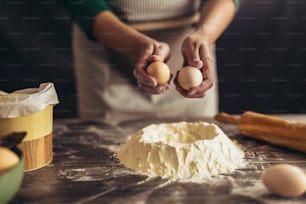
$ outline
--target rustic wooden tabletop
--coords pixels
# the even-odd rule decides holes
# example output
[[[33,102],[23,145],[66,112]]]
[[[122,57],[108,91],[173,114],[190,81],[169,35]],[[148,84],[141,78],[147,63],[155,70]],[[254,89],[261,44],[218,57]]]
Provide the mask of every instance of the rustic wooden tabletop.
[[[143,203],[207,203],[211,204],[220,203],[235,204],[240,203],[255,204],[286,203],[295,204],[306,203],[306,195],[292,199],[283,198],[270,194],[262,184],[260,177],[265,168],[277,163],[287,163],[298,165],[306,172],[306,155],[304,154],[281,148],[262,142],[251,139],[239,134],[236,126],[220,124],[211,119],[199,118],[188,119],[160,118],[143,118],[132,120],[128,120],[115,124],[99,121],[86,122],[74,119],[58,120],[54,121],[53,143],[54,157],[52,163],[41,169],[25,173],[24,179],[21,188],[11,203],[17,204],[71,203],[83,204],[88,203],[118,204]],[[245,159],[248,165],[244,168],[236,170],[233,174],[218,176],[204,183],[187,183],[171,182],[165,179],[157,178],[148,178],[144,176],[138,175],[122,166],[114,156],[112,151],[119,145],[125,142],[128,135],[145,126],[154,123],[183,121],[204,121],[216,123],[234,140],[241,144],[244,148],[246,155]],[[306,122],[306,115],[282,115],[287,119]]]

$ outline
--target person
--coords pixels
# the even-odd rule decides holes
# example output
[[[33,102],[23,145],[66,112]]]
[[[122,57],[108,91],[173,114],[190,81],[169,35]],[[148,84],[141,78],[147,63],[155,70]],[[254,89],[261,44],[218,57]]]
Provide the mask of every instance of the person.
[[[111,0],[100,0],[82,1],[64,0],[64,6],[70,13],[74,24],[72,33],[73,39],[73,48],[74,62],[77,84],[79,115],[81,119],[105,118],[111,120],[118,118],[148,115],[173,117],[171,116],[192,116],[197,117],[205,116],[209,117],[215,115],[218,110],[217,77],[214,46],[215,42],[231,22],[240,4],[239,0]],[[203,76],[203,82],[199,86],[186,91],[176,82],[177,71],[186,65],[192,66],[201,69]],[[157,84],[156,79],[145,71],[148,64],[155,61],[163,61],[169,65],[174,83]]]

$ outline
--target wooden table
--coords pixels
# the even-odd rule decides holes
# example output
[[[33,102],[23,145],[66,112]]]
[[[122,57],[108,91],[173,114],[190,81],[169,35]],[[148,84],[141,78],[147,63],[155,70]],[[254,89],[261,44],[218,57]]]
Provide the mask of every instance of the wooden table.
[[[280,163],[288,163],[300,166],[306,171],[306,154],[296,152],[280,148],[266,143],[253,140],[238,134],[236,126],[219,124],[222,129],[234,140],[236,140],[245,147],[247,165],[244,169],[239,169],[230,175],[221,175],[215,178],[210,182],[200,184],[171,182],[167,180],[158,178],[150,178],[138,175],[120,165],[111,150],[120,144],[124,143],[128,135],[145,126],[153,123],[185,121],[204,121],[218,123],[212,119],[198,118],[189,119],[157,118],[143,118],[127,120],[116,124],[101,121],[83,122],[75,119],[63,120],[55,120],[54,125],[54,148],[54,158],[51,164],[41,169],[25,173],[24,181],[18,193],[11,203],[47,204],[75,203],[79,204],[92,203],[114,204],[147,203],[207,203],[212,204],[216,203],[237,204],[245,203],[249,204],[258,203],[262,204],[279,203],[297,204],[306,203],[306,195],[293,199],[281,198],[271,194],[266,190],[260,180],[263,170],[273,164]],[[280,116],[291,120],[306,122],[306,115],[286,115]]]

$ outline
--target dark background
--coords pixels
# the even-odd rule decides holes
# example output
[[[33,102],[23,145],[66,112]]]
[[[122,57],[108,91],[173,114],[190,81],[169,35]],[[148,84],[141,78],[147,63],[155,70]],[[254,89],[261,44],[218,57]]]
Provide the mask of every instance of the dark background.
[[[72,59],[71,36],[71,22],[70,18],[61,5],[60,1],[52,0],[39,1],[27,0],[12,0],[14,1],[0,0],[0,89],[8,92],[29,87],[36,87],[43,82],[54,82],[59,97],[60,103],[54,107],[54,117],[76,117],[76,94]]]
[[[239,113],[247,110],[251,110],[268,113],[306,113],[306,59],[306,0],[244,0],[244,4],[234,22],[217,43],[218,47],[217,53],[218,57],[218,68],[220,80],[220,109],[228,112]]]
[[[240,113],[247,110],[251,110],[266,113],[306,113],[306,71],[305,67],[306,53],[306,0],[245,0],[234,21],[217,42],[217,52],[220,98],[220,110],[232,113]],[[72,57],[71,38],[71,20],[59,1],[53,0],[38,1],[24,0],[0,1],[0,89],[8,92],[29,87],[37,87],[41,82],[54,82],[61,103],[55,107],[54,114],[56,118],[77,117],[76,95]]]

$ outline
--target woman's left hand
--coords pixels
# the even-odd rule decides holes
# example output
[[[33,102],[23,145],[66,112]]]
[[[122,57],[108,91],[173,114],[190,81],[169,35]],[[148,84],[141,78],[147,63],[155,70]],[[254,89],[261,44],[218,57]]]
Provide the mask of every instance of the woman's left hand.
[[[214,82],[214,76],[215,76],[213,68],[213,60],[208,44],[203,36],[198,32],[196,32],[185,38],[182,45],[182,52],[184,59],[184,66],[191,66],[200,69],[202,73],[203,77],[203,82],[197,87],[192,88],[188,90],[183,89],[179,84],[177,80],[177,74],[174,80],[176,86],[176,90],[183,96],[189,98],[203,98],[208,90],[213,86]]]

